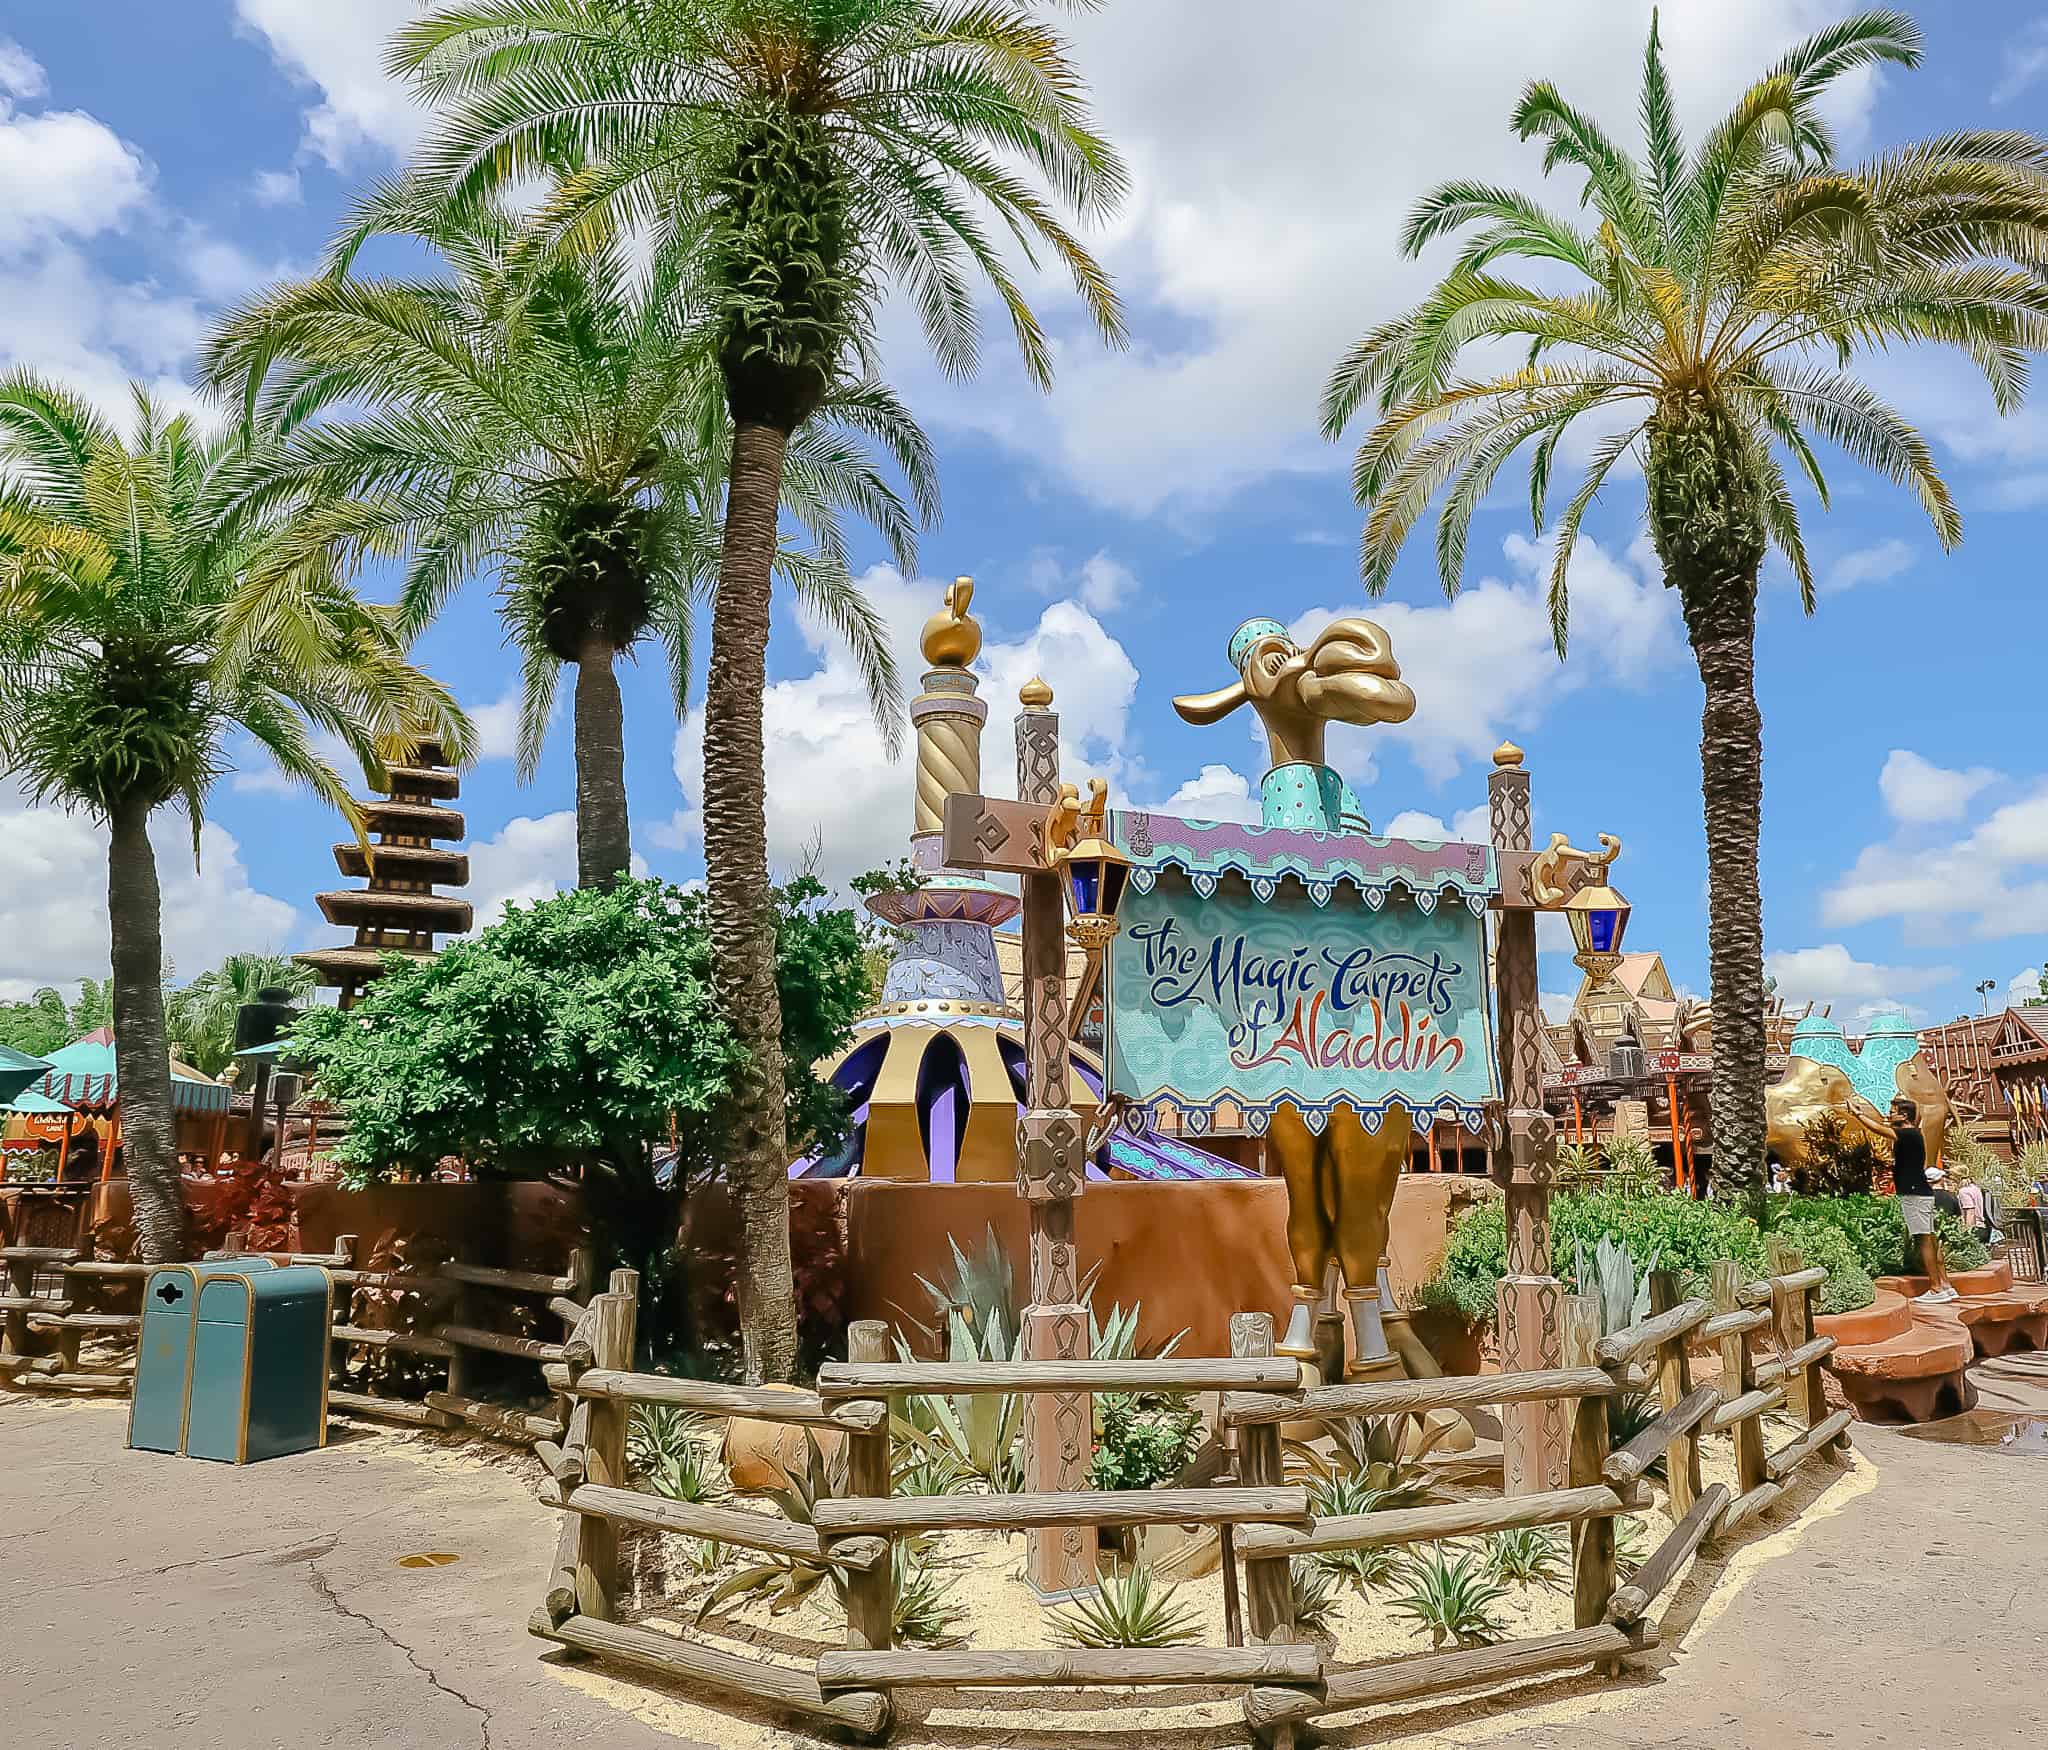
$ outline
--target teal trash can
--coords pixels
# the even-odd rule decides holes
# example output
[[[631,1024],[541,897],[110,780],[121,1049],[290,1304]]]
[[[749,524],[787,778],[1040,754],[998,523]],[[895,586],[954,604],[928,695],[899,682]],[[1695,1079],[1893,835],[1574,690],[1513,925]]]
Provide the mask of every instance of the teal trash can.
[[[184,1451],[188,1456],[243,1464],[319,1447],[325,1443],[332,1299],[332,1279],[322,1267],[300,1265],[210,1274],[199,1284]]]
[[[269,1259],[231,1258],[158,1267],[145,1280],[127,1443],[133,1449],[177,1453],[184,1449],[197,1306],[202,1282],[213,1275],[272,1270]]]

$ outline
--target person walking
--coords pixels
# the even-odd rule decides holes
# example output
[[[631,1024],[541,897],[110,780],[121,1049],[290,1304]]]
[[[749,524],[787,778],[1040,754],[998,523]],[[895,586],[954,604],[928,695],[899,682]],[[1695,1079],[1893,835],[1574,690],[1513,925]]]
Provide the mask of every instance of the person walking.
[[[1959,1298],[1948,1282],[1938,1240],[1934,1231],[1934,1190],[1929,1178],[1924,1139],[1917,1125],[1917,1107],[1902,1096],[1893,1101],[1888,1117],[1893,1131],[1893,1181],[1911,1246],[1917,1247],[1922,1272],[1929,1280],[1929,1289],[1916,1298],[1922,1302],[1939,1303]]]
[[[1988,1215],[1987,1199],[1983,1187],[1966,1179],[1958,1181],[1956,1191],[1960,1219],[1964,1227],[1989,1245],[1991,1225]]]

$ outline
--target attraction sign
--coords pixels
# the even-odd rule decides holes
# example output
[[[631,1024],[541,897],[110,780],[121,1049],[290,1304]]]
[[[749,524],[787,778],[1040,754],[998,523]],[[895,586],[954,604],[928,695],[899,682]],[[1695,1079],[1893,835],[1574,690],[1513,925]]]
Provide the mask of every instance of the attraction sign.
[[[1483,918],[1496,876],[1491,848],[1181,819],[1129,810],[1112,816],[1112,831],[1134,864],[1108,969],[1108,1086],[1147,1110],[1174,1110],[1199,1135],[1228,1107],[1254,1135],[1263,1133],[1276,1107],[1294,1105],[1317,1131],[1340,1107],[1355,1111],[1370,1134],[1395,1106],[1423,1125],[1444,1117],[1478,1132],[1497,1085],[1491,1037]]]

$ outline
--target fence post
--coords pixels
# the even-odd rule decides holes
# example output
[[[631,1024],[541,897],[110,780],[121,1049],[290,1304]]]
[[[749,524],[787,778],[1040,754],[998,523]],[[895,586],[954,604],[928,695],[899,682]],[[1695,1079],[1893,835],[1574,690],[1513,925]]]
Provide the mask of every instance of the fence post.
[[[869,1570],[850,1572],[846,1581],[845,1603],[847,1623],[846,1646],[850,1651],[885,1650],[893,1645],[894,1551],[893,1541],[887,1557]],[[892,1446],[887,1420],[876,1433],[846,1435],[846,1495],[888,1499],[892,1488]],[[889,1359],[888,1326],[883,1320],[858,1320],[848,1328],[848,1360],[853,1363],[885,1362]],[[889,1698],[884,1694],[876,1697],[888,1719]]]
[[[1669,1506],[1674,1519],[1682,1519],[1698,1498],[1702,1487],[1697,1424],[1667,1446],[1666,1465]],[[1691,1391],[1688,1334],[1682,1333],[1657,1346],[1656,1361],[1659,1395],[1666,1412],[1680,1404]],[[1650,1275],[1650,1298],[1652,1315],[1677,1308],[1683,1298],[1678,1273],[1659,1269]]]
[[[1731,1430],[1735,1445],[1738,1497],[1760,1486],[1766,1479],[1765,1458],[1760,1419],[1750,1415],[1735,1423]],[[1721,1395],[1724,1405],[1749,1393],[1755,1386],[1754,1370],[1746,1332],[1736,1331],[1720,1339]],[[1730,1259],[1713,1263],[1711,1274],[1713,1299],[1717,1315],[1742,1311],[1740,1297],[1743,1275],[1740,1264]]]
[[[1615,1588],[1615,1530],[1613,1518],[1599,1517],[1576,1522],[1571,1529],[1575,1627],[1590,1628],[1603,1622]],[[1568,1454],[1568,1486],[1575,1488],[1601,1486],[1610,1444],[1607,1397],[1579,1397],[1573,1406]],[[1574,1368],[1595,1366],[1594,1349],[1602,1334],[1598,1296],[1574,1295],[1563,1300],[1563,1365]]]
[[[1291,1642],[1294,1638],[1293,1596],[1290,1563],[1286,1557],[1246,1560],[1245,1567],[1250,1637],[1256,1643]],[[1280,1425],[1264,1423],[1242,1426],[1238,1432],[1239,1483],[1248,1486],[1269,1486],[1282,1484],[1284,1467]],[[1232,1356],[1242,1358],[1272,1357],[1274,1350],[1273,1320],[1269,1313],[1251,1312],[1233,1315],[1230,1325]]]
[[[458,1283],[454,1295],[439,1298],[437,1321],[430,1329],[438,1338],[447,1325],[469,1326],[483,1322],[473,1313],[471,1286]],[[452,1397],[473,1397],[476,1392],[470,1375],[471,1354],[463,1345],[453,1344],[446,1358],[446,1391]],[[466,1246],[457,1246],[451,1261],[468,1262]]]
[[[1824,1376],[1825,1357],[1815,1359],[1803,1372],[1807,1397],[1807,1420],[1810,1428],[1825,1420],[1828,1414]],[[1816,1336],[1815,1304],[1819,1288],[1807,1287],[1798,1291],[1797,1317],[1801,1344],[1812,1342]],[[1838,1450],[1846,1451],[1849,1445],[1846,1431],[1831,1444]],[[1793,1254],[1795,1268],[1804,1268],[1803,1252]]]
[[[612,1521],[597,1515],[578,1515],[576,1593],[582,1613],[610,1621],[616,1616],[618,1533]],[[610,1291],[592,1301],[594,1366],[602,1370],[630,1371],[633,1360],[639,1276],[636,1271],[615,1270],[610,1277]],[[628,1487],[625,1454],[629,1407],[625,1401],[608,1399],[591,1399],[585,1480],[593,1484],[619,1488]]]
[[[1766,1238],[1767,1265],[1770,1279],[1773,1336],[1781,1354],[1789,1353],[1804,1341],[1804,1327],[1800,1301],[1779,1286],[1780,1279],[1799,1267],[1799,1254],[1779,1236],[1773,1235]],[[1809,1375],[1803,1370],[1785,1377],[1788,1410],[1799,1416],[1811,1419],[1809,1400]]]

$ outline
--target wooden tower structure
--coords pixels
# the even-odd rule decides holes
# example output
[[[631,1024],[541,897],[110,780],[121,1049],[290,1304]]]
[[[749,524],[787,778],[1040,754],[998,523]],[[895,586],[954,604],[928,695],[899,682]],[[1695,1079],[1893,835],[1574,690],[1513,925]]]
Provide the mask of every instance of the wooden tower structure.
[[[336,863],[344,877],[365,880],[366,886],[318,894],[315,901],[330,924],[356,932],[351,943],[299,954],[296,960],[318,972],[324,985],[339,988],[341,1007],[349,1007],[382,971],[382,956],[395,952],[420,961],[434,955],[436,935],[466,932],[474,921],[471,902],[437,889],[469,884],[468,856],[437,841],[462,841],[466,835],[465,817],[449,805],[459,796],[460,780],[437,742],[420,743],[412,764],[388,768],[388,794],[362,803],[372,847],[351,841],[333,846]]]

